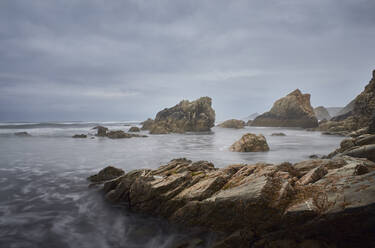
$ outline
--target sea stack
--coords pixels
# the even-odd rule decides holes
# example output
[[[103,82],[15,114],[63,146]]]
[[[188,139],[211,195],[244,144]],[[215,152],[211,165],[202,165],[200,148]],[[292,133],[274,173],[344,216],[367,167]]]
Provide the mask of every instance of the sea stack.
[[[215,122],[215,112],[212,107],[212,101],[210,97],[203,97],[191,102],[187,100],[183,100],[178,104],[171,108],[166,108],[158,113],[149,128],[151,134],[183,133],[188,132],[197,132],[210,131],[211,127],[213,127]]]
[[[279,127],[293,127],[312,128],[318,126],[318,121],[316,117],[313,109],[310,102],[310,94],[302,94],[300,90],[296,88],[296,90],[292,92],[286,96],[276,101],[270,111],[263,114],[259,116],[252,122],[252,126]]]

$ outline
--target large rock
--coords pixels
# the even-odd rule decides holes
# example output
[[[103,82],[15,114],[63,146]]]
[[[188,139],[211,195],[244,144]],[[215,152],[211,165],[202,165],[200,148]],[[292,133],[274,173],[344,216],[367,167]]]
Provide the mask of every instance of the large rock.
[[[325,107],[321,106],[314,108],[314,112],[315,114],[317,119],[320,120],[330,120],[331,118],[331,117],[328,111]]]
[[[141,130],[150,130],[154,122],[154,120],[150,118],[147,119],[147,120],[141,123],[142,125]]]
[[[369,126],[372,122],[372,117],[375,110],[375,69],[372,74],[372,78],[362,93],[361,93],[353,100],[348,104],[340,114],[332,119],[328,127],[327,124],[319,126],[319,130],[324,131],[329,131],[330,129],[338,127],[338,128],[343,129],[343,132],[349,132],[364,128]]]
[[[246,133],[248,134],[243,135],[240,140],[236,141],[230,148],[230,151],[239,152],[260,152],[269,151],[269,147],[265,138],[262,134],[257,135],[250,133]]]
[[[233,165],[220,169],[215,168],[211,163],[204,161],[195,162],[185,159],[175,159],[155,170],[144,169],[132,171],[104,184],[104,191],[108,200],[118,203],[126,203],[132,211],[166,218],[170,221],[185,226],[199,227],[224,234],[214,247],[363,247],[374,247],[375,243],[374,229],[375,225],[375,164],[367,160],[345,156],[335,159],[321,159],[304,161],[293,165],[289,163],[274,165],[260,163],[253,165]]]
[[[242,120],[230,119],[231,120],[227,120],[219,124],[218,126],[224,128],[229,128],[240,129],[244,128],[245,124],[246,123]]]
[[[125,173],[122,169],[116,168],[112,166],[107,166],[107,167],[103,169],[97,174],[91,176],[87,178],[90,181],[96,183],[102,183],[119,177],[125,174]]]
[[[252,122],[252,126],[259,126],[282,127],[293,127],[312,128],[318,126],[318,122],[313,109],[310,103],[310,94],[302,94],[300,90],[297,89],[286,96],[276,101],[273,106],[271,110],[259,116]]]
[[[156,115],[155,119],[150,128],[150,134],[195,132],[208,131],[214,126],[215,118],[215,111],[211,108],[212,102],[211,98],[207,97],[202,97],[194,101],[190,102],[186,100],[181,101],[180,103],[171,108],[167,108],[161,111]]]

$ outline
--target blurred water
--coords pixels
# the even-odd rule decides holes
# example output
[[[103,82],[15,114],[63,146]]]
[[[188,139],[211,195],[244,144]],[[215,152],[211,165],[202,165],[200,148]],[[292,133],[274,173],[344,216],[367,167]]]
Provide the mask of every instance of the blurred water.
[[[113,140],[105,138],[72,139],[73,134],[87,133],[94,134],[95,130],[90,129],[99,123],[56,123],[47,125],[35,123],[28,126],[23,123],[11,124],[0,124],[0,247],[118,247],[169,247],[174,243],[200,235],[192,231],[173,227],[160,220],[128,213],[122,206],[111,206],[104,201],[102,195],[95,189],[87,188],[88,182],[84,179],[109,164],[122,168],[126,171],[139,168],[155,168],[174,158],[186,157],[192,160],[210,160],[218,167],[234,163],[248,163],[263,162],[276,163],[286,161],[294,162],[306,159],[312,154],[326,154],[335,149],[343,138],[322,135],[318,132],[308,132],[298,129],[266,128],[247,127],[241,130],[226,129],[214,127],[211,133],[191,134],[150,135],[146,138],[137,138]],[[265,135],[271,150],[264,153],[236,153],[228,151],[229,146],[246,132],[261,133]],[[103,124],[112,129],[121,129],[127,132],[131,123],[119,123],[114,122]],[[16,137],[13,132],[27,131],[33,137]],[[208,247],[213,237],[209,235],[200,236]],[[270,136],[275,132],[283,132],[288,136]]]

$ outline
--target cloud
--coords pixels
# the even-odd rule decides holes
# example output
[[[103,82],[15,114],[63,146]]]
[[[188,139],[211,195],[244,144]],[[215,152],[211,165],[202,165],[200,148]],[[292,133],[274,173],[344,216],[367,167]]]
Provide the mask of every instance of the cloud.
[[[39,120],[83,118],[88,120],[143,119],[154,116],[159,109],[176,104],[183,98],[193,99],[203,95],[211,96],[219,119],[246,116],[254,112],[266,111],[274,101],[296,88],[312,94],[313,105],[343,106],[358,94],[367,83],[374,65],[375,51],[372,46],[375,35],[375,2],[370,0],[259,1],[228,1],[222,0],[184,1],[160,0],[156,1],[134,0],[119,1],[63,0],[49,1],[5,0],[0,2],[0,120]]]

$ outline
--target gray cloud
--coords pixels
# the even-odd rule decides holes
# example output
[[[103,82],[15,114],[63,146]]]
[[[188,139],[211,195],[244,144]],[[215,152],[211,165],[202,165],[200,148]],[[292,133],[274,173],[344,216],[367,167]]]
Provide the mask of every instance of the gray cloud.
[[[375,37],[375,2],[370,0],[258,1],[173,1],[161,0],[155,1],[135,0],[121,1],[63,0],[49,1],[5,0],[0,2],[0,120],[119,120],[134,119],[141,120],[151,116],[164,107],[173,105],[184,98],[193,99],[205,95],[211,96],[219,120],[234,117],[240,118],[255,112],[265,112],[276,99],[297,88],[312,94],[312,105],[343,106],[358,94],[368,82],[374,65],[375,50],[372,45]]]

